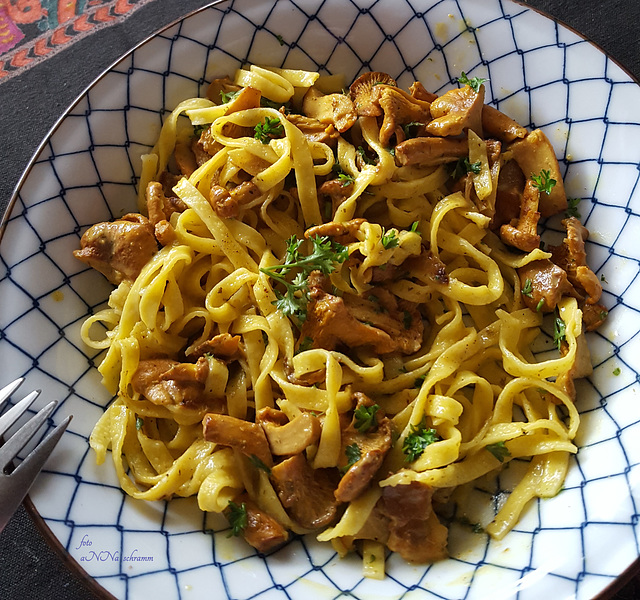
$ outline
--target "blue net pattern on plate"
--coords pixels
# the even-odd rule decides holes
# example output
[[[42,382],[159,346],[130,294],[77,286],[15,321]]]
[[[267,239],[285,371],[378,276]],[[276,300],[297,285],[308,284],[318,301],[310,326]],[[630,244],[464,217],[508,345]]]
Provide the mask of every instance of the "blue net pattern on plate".
[[[638,557],[638,500],[640,411],[637,407],[639,310],[638,181],[640,174],[639,87],[590,43],[521,5],[499,0],[278,1],[274,3],[239,0],[216,4],[184,20],[145,43],[105,74],[64,117],[32,165],[18,192],[0,244],[0,360],[11,377],[25,374],[30,386],[43,388],[46,397],[62,400],[49,425],[72,413],[76,415],[57,453],[32,492],[33,502],[53,533],[81,567],[118,598],[147,598],[151,590],[165,598],[406,598],[474,599],[498,594],[521,598],[592,597]],[[578,399],[582,421],[578,454],[572,462],[563,492],[554,499],[534,502],[514,530],[500,543],[461,525],[452,529],[450,560],[426,567],[411,567],[392,555],[384,582],[364,579],[356,556],[339,560],[331,547],[318,545],[312,537],[300,537],[267,558],[228,535],[226,520],[199,512],[193,499],[147,504],[132,501],[120,489],[109,465],[97,467],[88,446],[88,434],[109,401],[95,368],[100,357],[82,345],[78,330],[85,317],[105,302],[111,286],[70,256],[86,226],[135,210],[139,155],[153,145],[164,117],[181,99],[203,94],[209,81],[247,63],[280,65],[345,74],[347,82],[365,69],[386,71],[405,87],[415,79],[437,93],[454,86],[461,71],[487,78],[487,99],[524,125],[543,129],[557,149],[570,195],[581,200],[577,208],[592,234],[587,247],[592,268],[602,279],[610,321],[589,339],[595,366],[593,375],[579,384]],[[474,489],[478,507],[498,502],[510,484],[508,472],[492,487]],[[546,234],[552,238],[558,230],[550,223]]]

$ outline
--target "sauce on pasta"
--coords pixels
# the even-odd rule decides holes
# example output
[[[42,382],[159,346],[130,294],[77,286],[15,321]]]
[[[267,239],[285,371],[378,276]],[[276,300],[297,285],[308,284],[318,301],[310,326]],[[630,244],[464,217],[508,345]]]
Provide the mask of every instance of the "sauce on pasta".
[[[484,81],[461,76],[459,86],[437,97],[417,82],[405,91],[386,73],[364,73],[345,91],[336,79],[311,72],[251,66],[210,84],[206,97],[182,101],[165,121],[156,146],[143,157],[138,212],[88,229],[75,256],[101,271],[116,285],[106,308],[86,320],[81,331],[86,345],[106,351],[99,367],[106,387],[115,397],[93,430],[90,442],[101,464],[109,448],[122,488],[134,498],[149,500],[196,495],[201,510],[225,514],[232,534],[242,536],[261,553],[275,550],[295,534],[312,533],[342,554],[360,551],[366,576],[383,577],[386,550],[398,552],[409,562],[431,562],[447,557],[447,523],[465,517],[461,499],[467,486],[519,459],[527,461],[524,474],[485,530],[498,540],[509,532],[531,498],[555,496],[563,484],[578,425],[574,380],[591,372],[584,331],[597,328],[606,316],[599,281],[587,265],[584,248],[588,232],[571,213],[553,149],[541,130],[529,131],[484,102]],[[562,219],[560,244],[544,248],[537,231],[540,217]]]

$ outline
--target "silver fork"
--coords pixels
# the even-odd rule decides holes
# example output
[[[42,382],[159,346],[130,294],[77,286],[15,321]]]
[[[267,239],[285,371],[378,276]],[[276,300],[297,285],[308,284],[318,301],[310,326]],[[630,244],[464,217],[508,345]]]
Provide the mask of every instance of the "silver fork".
[[[16,456],[26,445],[45,422],[56,406],[58,402],[52,401],[29,420],[0,447],[0,532],[2,531],[26,495],[33,482],[65,430],[71,419],[70,415],[43,439],[15,469],[9,472],[9,468]],[[2,437],[19,418],[33,403],[41,391],[33,391],[0,417],[0,437]],[[0,390],[0,409],[23,382],[24,378],[19,378]]]

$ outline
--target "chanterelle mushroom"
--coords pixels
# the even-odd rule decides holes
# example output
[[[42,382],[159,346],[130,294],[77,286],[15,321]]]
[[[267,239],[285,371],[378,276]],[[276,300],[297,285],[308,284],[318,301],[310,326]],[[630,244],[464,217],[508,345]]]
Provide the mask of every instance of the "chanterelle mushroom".
[[[391,138],[395,134],[397,143],[404,141],[406,134],[404,128],[410,124],[425,127],[431,119],[429,103],[416,99],[406,92],[396,87],[385,85],[379,85],[379,96],[378,103],[384,113],[384,117],[379,136],[380,143],[384,146],[388,146]]]
[[[379,72],[367,72],[356,79],[350,86],[350,96],[357,112],[358,116],[382,116],[383,111],[378,102],[379,96],[379,90],[375,88],[381,84],[396,86],[395,80],[385,73]]]
[[[548,193],[542,193],[540,199],[539,210],[542,217],[547,217],[567,209],[567,201],[562,178],[554,149],[545,134],[541,130],[536,129],[523,138],[511,143],[506,149],[512,153],[513,159],[517,162],[525,176],[529,178],[533,175],[539,176],[544,169],[549,172],[550,177],[557,182]]]
[[[538,208],[540,192],[530,178],[526,183],[521,205],[519,218],[508,224],[502,225],[500,229],[500,236],[505,243],[526,252],[530,252],[539,247],[540,243],[540,237],[537,232],[537,226],[540,215]]]
[[[316,88],[312,86],[303,97],[303,111],[308,117],[312,117],[325,124],[333,124],[337,131],[342,133],[352,127],[356,120],[357,116],[353,103],[350,98],[343,94],[335,93],[326,95]]]
[[[272,454],[279,456],[287,456],[301,453],[309,446],[316,443],[321,433],[321,425],[317,417],[310,413],[304,412],[288,422],[283,423],[281,417],[283,413],[266,406],[257,413],[257,421],[262,427],[269,443]]]
[[[484,105],[484,86],[480,86],[479,92],[475,92],[470,86],[466,85],[464,87],[450,90],[431,103],[431,114],[433,119],[426,128],[427,132],[435,136],[457,136],[467,129],[471,129],[483,138],[482,121],[482,113]]]

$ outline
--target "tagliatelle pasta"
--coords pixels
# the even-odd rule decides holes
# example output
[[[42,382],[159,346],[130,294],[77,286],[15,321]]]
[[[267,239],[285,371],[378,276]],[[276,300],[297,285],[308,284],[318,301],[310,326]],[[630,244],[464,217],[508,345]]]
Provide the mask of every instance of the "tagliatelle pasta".
[[[499,539],[508,533],[532,498],[554,496],[562,487],[579,423],[573,380],[591,372],[584,331],[596,328],[606,316],[597,279],[585,262],[586,231],[571,212],[551,145],[541,131],[530,132],[484,103],[483,80],[460,78],[461,86],[436,97],[416,81],[406,92],[384,73],[364,73],[344,92],[328,89],[336,81],[311,72],[253,66],[211,83],[207,98],[186,99],[167,117],[154,150],[143,157],[138,212],[88,229],[75,256],[104,273],[116,286],[107,305],[81,326],[85,344],[106,351],[99,367],[106,387],[116,397],[94,428],[90,442],[100,464],[110,451],[122,488],[135,499],[154,500],[196,495],[201,510],[225,514],[234,535],[241,535],[260,552],[274,551],[293,535],[313,532],[343,555],[355,549],[362,554],[365,576],[383,577],[386,549],[398,552],[409,562],[430,562],[447,557],[447,524],[467,520],[463,500],[454,493],[517,460],[526,461],[524,475],[484,531]],[[565,240],[555,247],[541,248],[538,219],[564,213]]]

